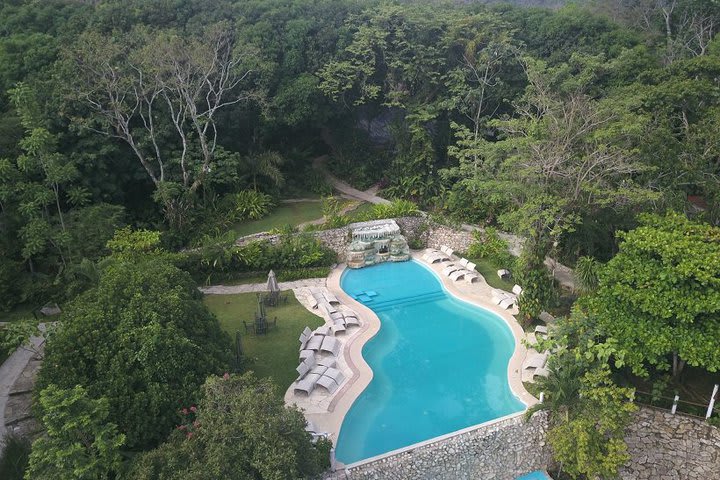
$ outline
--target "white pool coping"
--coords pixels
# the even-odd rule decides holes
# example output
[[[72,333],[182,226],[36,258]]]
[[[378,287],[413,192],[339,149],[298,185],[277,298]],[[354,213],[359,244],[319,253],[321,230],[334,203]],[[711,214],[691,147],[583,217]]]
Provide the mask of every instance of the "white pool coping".
[[[335,445],[344,418],[354,402],[369,384],[373,377],[373,371],[362,356],[362,347],[379,331],[381,324],[376,314],[368,307],[349,296],[340,286],[341,276],[347,266],[341,264],[332,270],[327,280],[327,287],[338,299],[342,304],[354,310],[358,315],[362,323],[361,327],[348,335],[343,343],[341,364],[349,375],[344,385],[329,398],[326,411],[319,411],[315,408],[308,409],[309,404],[306,398],[295,396],[292,384],[284,396],[286,404],[295,405],[304,410],[305,416],[312,421],[318,432],[326,433]],[[515,348],[508,364],[508,378],[511,391],[528,408],[539,401],[523,387],[521,371],[522,364],[527,354],[527,350],[522,343],[525,333],[512,314],[517,312],[516,308],[504,310],[490,302],[492,289],[481,276],[481,281],[471,284],[463,280],[456,282],[441,274],[444,264],[429,264],[421,258],[422,252],[412,252],[412,258],[434,272],[447,292],[454,297],[491,312],[503,319],[513,333]],[[354,463],[355,466],[419,447],[443,439],[524,414],[524,410],[513,414],[449,433]]]

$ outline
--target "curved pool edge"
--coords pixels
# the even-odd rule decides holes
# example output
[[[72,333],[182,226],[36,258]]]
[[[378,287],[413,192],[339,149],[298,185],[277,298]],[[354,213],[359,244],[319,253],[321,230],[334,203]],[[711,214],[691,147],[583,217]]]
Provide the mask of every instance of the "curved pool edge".
[[[326,413],[305,414],[318,429],[329,434],[336,444],[343,421],[355,401],[370,383],[374,373],[362,354],[364,345],[380,331],[381,321],[370,308],[349,296],[340,286],[341,277],[346,268],[346,264],[338,264],[327,277],[326,286],[343,304],[351,308],[362,317],[363,323],[361,329],[350,337],[343,348],[343,357],[352,374],[344,386],[334,396]],[[513,354],[508,362],[508,383],[513,395],[527,407],[522,411],[475,425],[421,442],[422,444],[448,437],[511,417],[522,415],[532,406],[538,403],[538,399],[531,395],[522,384],[521,369],[527,350],[521,342],[525,335],[523,329],[509,312],[489,303],[490,293],[485,300],[480,292],[463,291],[448,278],[441,274],[441,267],[429,264],[420,258],[422,252],[411,252],[412,259],[433,272],[449,295],[495,314],[504,321],[512,333],[515,343]],[[403,448],[399,451],[415,448],[419,445],[415,444]],[[376,457],[372,457],[350,465],[364,463]],[[477,290],[478,284],[466,285]],[[286,396],[286,404],[291,399]]]

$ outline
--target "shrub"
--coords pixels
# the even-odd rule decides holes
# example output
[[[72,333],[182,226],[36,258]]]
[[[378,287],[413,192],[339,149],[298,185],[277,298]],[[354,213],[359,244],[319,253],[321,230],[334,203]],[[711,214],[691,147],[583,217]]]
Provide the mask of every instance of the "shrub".
[[[514,258],[509,250],[508,243],[500,237],[496,229],[489,227],[484,232],[480,231],[474,232],[474,242],[468,247],[467,255],[474,258],[486,259],[493,263],[495,266],[507,268],[515,262]]]
[[[273,206],[272,196],[253,190],[244,190],[234,195],[234,211],[236,220],[254,220],[259,219],[269,214]]]
[[[5,436],[4,442],[0,456],[0,478],[7,480],[23,480],[28,463],[31,448],[30,441],[11,433]]]

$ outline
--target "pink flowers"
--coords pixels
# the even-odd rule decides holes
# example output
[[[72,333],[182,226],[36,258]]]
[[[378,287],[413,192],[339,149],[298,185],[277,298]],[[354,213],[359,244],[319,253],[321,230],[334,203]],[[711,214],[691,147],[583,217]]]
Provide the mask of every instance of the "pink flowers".
[[[193,413],[196,413],[197,411],[197,407],[194,405],[190,407],[190,411]]]
[[[223,379],[225,380],[229,380],[230,378],[230,376],[228,372],[227,372],[223,375]]]
[[[183,408],[181,411],[182,415],[188,415],[188,410],[187,408]]]

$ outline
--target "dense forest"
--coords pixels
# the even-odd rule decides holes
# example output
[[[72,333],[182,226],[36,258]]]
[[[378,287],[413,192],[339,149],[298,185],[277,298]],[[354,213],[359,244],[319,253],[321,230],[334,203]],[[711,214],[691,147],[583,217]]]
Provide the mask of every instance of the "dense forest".
[[[331,253],[301,237],[276,247],[250,247],[230,260],[222,248],[234,242],[233,224],[263,215],[281,198],[328,195],[330,189],[314,160],[327,155],[327,169],[359,189],[377,185],[385,198],[411,202],[438,221],[470,224],[514,233],[525,238],[525,281],[549,255],[571,266],[609,265],[598,281],[593,271],[586,278],[598,295],[582,304],[612,329],[612,282],[624,276],[622,259],[636,236],[651,226],[673,238],[687,238],[720,225],[720,42],[714,36],[720,25],[720,3],[713,0],[621,0],[489,2],[340,0],[168,0],[35,1],[5,0],[0,5],[0,311],[37,307],[52,301],[68,306],[74,322],[61,330],[46,354],[58,368],[41,373],[40,413],[62,400],[54,387],[73,392],[73,405],[111,422],[103,439],[137,452],[162,446],[136,461],[134,478],[157,478],[172,447],[163,443],[177,419],[162,410],[174,403],[222,395],[222,375],[232,364],[229,340],[199,301],[195,286],[211,268],[228,261],[250,272],[273,268],[278,257],[291,269],[311,269],[332,264]],[[295,457],[277,471],[311,475],[321,464],[300,440],[290,440]],[[132,387],[122,382],[133,342],[141,342],[149,360]],[[153,371],[154,353],[170,345],[183,375]],[[113,455],[84,478],[114,478],[122,459]],[[133,315],[156,319],[169,310],[176,317],[163,325],[139,325]],[[55,476],[37,452],[32,479]],[[272,387],[247,377],[232,378],[272,397]],[[715,367],[718,353],[704,351],[693,364]],[[625,359],[640,375],[648,358]],[[134,304],[133,287],[147,292],[142,304]],[[651,355],[652,364],[669,351],[664,345]],[[204,466],[187,464],[185,472],[193,471],[200,479]],[[254,408],[253,398],[237,397],[237,404]],[[72,350],[78,337],[88,349]],[[133,397],[132,391],[148,391],[147,398]],[[206,439],[202,457],[216,440]]]

